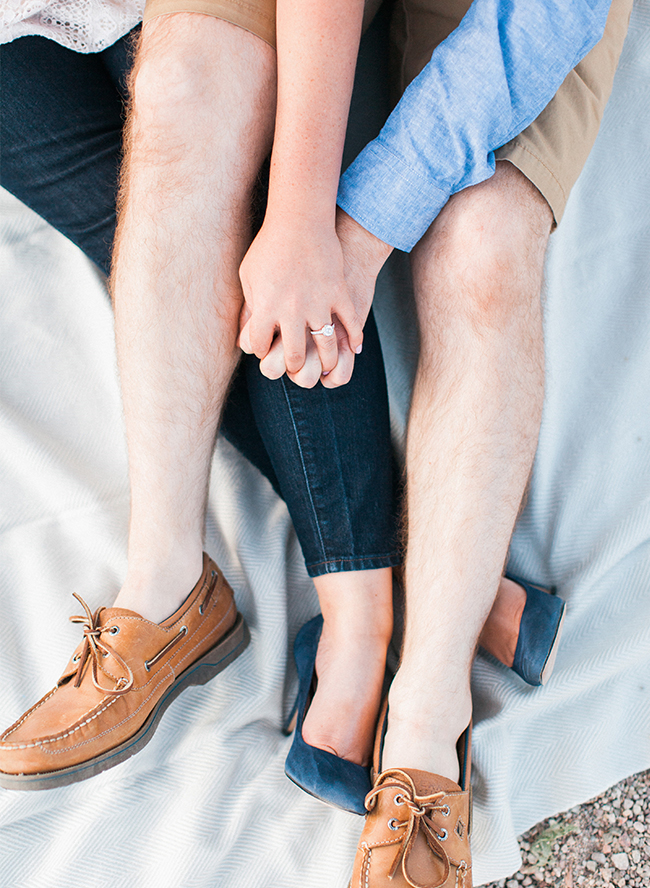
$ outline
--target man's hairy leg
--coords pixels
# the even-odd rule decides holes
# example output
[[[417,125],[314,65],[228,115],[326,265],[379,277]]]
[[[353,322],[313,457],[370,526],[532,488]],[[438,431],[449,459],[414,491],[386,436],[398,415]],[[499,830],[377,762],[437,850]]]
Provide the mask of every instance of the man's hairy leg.
[[[118,359],[122,388],[128,448],[131,496],[127,577],[116,602],[158,622],[175,611],[201,574],[203,529],[210,461],[222,406],[237,359],[236,337],[242,297],[238,276],[238,267],[250,240],[250,191],[271,142],[275,102],[275,52],[255,35],[210,16],[180,13],[157,18],[145,24],[132,79],[132,106],[128,124],[116,250],[112,278]]]
[[[455,743],[471,718],[470,672],[479,634],[494,602],[514,524],[536,450],[543,398],[543,342],[540,295],[544,256],[552,219],[550,209],[536,188],[509,163],[499,163],[493,179],[455,195],[414,252],[413,268],[421,338],[421,349],[409,423],[407,447],[407,503],[408,541],[405,574],[407,611],[402,663],[391,689],[389,722],[382,767],[413,767],[459,779]]]

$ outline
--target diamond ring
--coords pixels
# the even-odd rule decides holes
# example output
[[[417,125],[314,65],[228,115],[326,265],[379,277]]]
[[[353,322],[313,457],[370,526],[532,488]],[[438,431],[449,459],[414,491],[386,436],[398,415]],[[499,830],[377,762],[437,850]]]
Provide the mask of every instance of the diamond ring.
[[[322,335],[326,337],[331,337],[335,331],[335,327],[333,323],[331,324],[325,324],[321,329],[317,330],[310,330],[311,335]]]

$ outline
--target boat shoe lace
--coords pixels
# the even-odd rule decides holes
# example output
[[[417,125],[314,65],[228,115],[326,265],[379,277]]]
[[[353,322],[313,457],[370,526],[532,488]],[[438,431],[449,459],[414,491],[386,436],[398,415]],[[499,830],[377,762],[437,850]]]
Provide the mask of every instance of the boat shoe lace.
[[[366,796],[365,805],[367,810],[371,811],[379,794],[386,791],[395,792],[395,804],[405,806],[407,817],[403,820],[391,819],[388,825],[391,830],[406,829],[400,837],[398,849],[387,877],[392,880],[400,864],[404,879],[413,888],[441,888],[447,881],[450,869],[450,860],[443,843],[448,835],[445,829],[439,834],[431,816],[439,811],[446,817],[449,813],[449,805],[441,803],[446,793],[441,791],[428,795],[418,796],[410,776],[396,769],[384,773],[385,779]],[[424,883],[415,880],[409,871],[409,856],[419,833],[423,835],[430,849],[443,862],[443,876],[437,881],[428,881]],[[464,888],[464,876],[468,865],[462,860],[457,871],[457,886]]]
[[[93,614],[85,601],[77,593],[73,593],[74,597],[78,600],[85,610],[85,615],[70,616],[70,622],[77,624],[82,624],[84,637],[83,647],[78,659],[74,658],[73,662],[78,662],[75,678],[74,687],[80,687],[87,661],[91,660],[91,673],[93,684],[100,692],[115,696],[123,694],[130,690],[134,683],[134,676],[132,670],[125,661],[103,637],[107,634],[114,634],[114,627],[100,626],[100,617],[103,607],[98,608]],[[112,656],[127,675],[116,680],[102,665],[101,660],[108,655]],[[115,683],[110,689],[100,684],[99,677],[100,672]]]

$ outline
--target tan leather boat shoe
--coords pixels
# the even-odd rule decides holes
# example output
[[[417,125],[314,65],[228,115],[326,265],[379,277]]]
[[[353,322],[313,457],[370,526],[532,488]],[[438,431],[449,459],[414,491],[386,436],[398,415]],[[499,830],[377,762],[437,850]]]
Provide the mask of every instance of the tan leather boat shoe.
[[[0,736],[0,786],[10,789],[32,790],[56,787],[83,780],[118,764],[141,749],[150,740],[165,709],[186,686],[203,683],[218,674],[245,649],[251,636],[235,605],[232,590],[216,564],[205,554],[202,576],[179,610],[158,625],[131,611],[118,608],[99,608],[93,613],[78,595],[86,615],[70,619],[83,625],[83,637],[56,686]]]
[[[366,798],[366,807],[369,811],[356,854],[350,888],[472,888],[470,840],[471,818],[471,791],[469,785],[469,729],[459,741],[468,749],[465,761],[461,761],[461,785],[438,775],[411,769],[388,769],[377,777],[373,789]]]

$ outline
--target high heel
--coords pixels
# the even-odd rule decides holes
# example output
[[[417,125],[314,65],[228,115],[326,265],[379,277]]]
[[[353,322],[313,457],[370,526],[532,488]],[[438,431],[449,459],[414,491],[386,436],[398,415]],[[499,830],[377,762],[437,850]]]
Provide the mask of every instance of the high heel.
[[[319,615],[304,625],[296,638],[294,645],[294,654],[299,680],[299,687],[296,708],[296,723],[293,741],[285,763],[285,774],[304,791],[325,802],[353,813],[365,815],[364,799],[372,787],[369,768],[348,761],[320,748],[311,746],[304,741],[302,731],[305,716],[311,701],[317,651],[323,624],[323,617]]]
[[[506,578],[521,586],[526,593],[526,602],[522,615],[512,669],[516,673],[531,686],[540,686],[546,684],[552,673],[555,663],[565,616],[566,603],[549,590],[514,576],[506,574]]]

